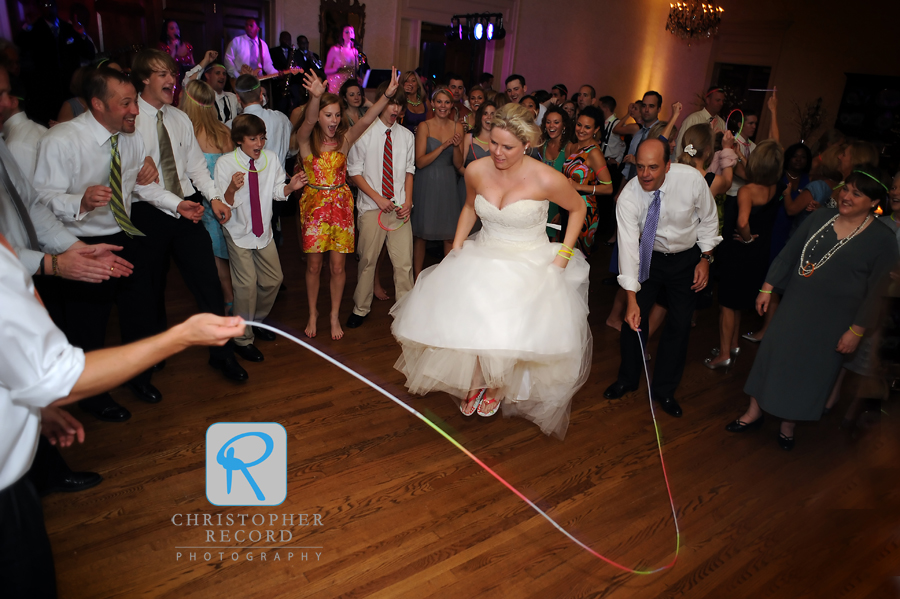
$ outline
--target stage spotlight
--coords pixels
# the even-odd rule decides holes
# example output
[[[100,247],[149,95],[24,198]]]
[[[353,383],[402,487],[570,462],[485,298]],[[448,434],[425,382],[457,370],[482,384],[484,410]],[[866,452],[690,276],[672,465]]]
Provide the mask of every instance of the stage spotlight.
[[[484,25],[480,19],[475,22],[474,28],[474,39],[479,41],[483,39],[484,35]]]
[[[493,22],[489,21],[486,28],[486,38],[489,42],[490,41],[494,39],[494,26]]]

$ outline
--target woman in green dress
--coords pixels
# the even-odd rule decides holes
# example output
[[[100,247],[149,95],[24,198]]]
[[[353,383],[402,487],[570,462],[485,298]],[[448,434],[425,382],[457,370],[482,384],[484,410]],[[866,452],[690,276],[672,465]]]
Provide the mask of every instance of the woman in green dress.
[[[541,161],[562,173],[566,157],[565,148],[572,138],[573,128],[571,120],[567,112],[560,107],[552,104],[546,111],[541,126],[544,141],[540,150]],[[559,224],[560,220],[558,206],[551,202],[548,214],[548,223]],[[558,235],[559,231],[555,228],[548,227],[548,235],[553,241]]]
[[[894,232],[876,218],[873,211],[888,195],[888,179],[873,165],[858,166],[848,177],[839,195],[837,209],[819,209],[806,219],[771,265],[756,301],[757,312],[762,316],[768,308],[773,289],[785,289],[781,303],[762,342],[744,389],[751,397],[750,406],[739,419],[727,425],[726,431],[738,433],[760,426],[764,411],[782,419],[778,442],[785,451],[793,448],[795,422],[819,420],[846,356],[855,352],[862,338],[875,323],[880,298],[889,273],[897,265],[900,255]]]

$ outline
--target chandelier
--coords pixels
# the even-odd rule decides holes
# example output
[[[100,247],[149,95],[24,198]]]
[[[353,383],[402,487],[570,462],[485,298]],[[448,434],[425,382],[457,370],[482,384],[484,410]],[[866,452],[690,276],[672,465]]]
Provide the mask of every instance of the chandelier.
[[[666,30],[683,39],[691,40],[709,38],[717,33],[724,9],[715,4],[702,2],[697,0],[686,0],[670,4],[670,11],[666,26]]]

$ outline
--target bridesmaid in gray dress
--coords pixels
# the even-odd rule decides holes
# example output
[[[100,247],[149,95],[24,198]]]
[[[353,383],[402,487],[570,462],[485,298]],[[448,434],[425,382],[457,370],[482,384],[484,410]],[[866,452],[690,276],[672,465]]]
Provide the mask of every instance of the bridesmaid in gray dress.
[[[793,449],[795,421],[818,421],[846,356],[856,351],[862,337],[875,324],[880,299],[890,271],[897,266],[900,256],[894,232],[876,218],[872,211],[888,196],[888,181],[874,165],[864,165],[853,171],[847,178],[839,197],[837,209],[818,209],[807,218],[772,263],[756,302],[758,312],[763,315],[768,307],[773,288],[786,289],[781,303],[761,344],[744,389],[751,397],[750,407],[738,420],[727,425],[726,431],[738,433],[760,426],[765,411],[783,420],[777,442],[785,450]]]
[[[420,124],[416,132],[416,171],[413,188],[413,209],[411,217],[414,239],[414,274],[417,278],[423,267],[427,240],[439,240],[444,242],[444,255],[450,252],[463,202],[457,192],[457,169],[463,165],[462,149],[463,126],[452,119],[454,102],[451,92],[445,87],[439,87],[432,95],[432,106],[435,117]]]
[[[465,135],[463,143],[463,154],[464,162],[463,167],[459,169],[459,175],[457,183],[459,196],[461,200],[461,205],[465,203],[466,194],[465,171],[469,164],[476,160],[490,155],[490,132],[492,128],[492,121],[497,109],[496,105],[491,101],[484,101],[472,116],[474,125],[471,131]],[[476,219],[476,223],[472,231],[475,232],[481,229],[480,219]],[[555,203],[550,205],[556,207]]]

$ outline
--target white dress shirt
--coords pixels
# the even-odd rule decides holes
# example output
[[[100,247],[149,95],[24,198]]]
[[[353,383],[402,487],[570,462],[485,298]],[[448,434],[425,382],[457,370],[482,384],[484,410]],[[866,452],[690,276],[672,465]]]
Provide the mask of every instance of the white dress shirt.
[[[267,109],[258,104],[252,104],[244,107],[242,114],[251,114],[257,116],[263,120],[266,126],[266,148],[278,156],[283,167],[290,150],[290,139],[292,128],[290,119],[281,112]]]
[[[226,191],[235,172],[244,172],[244,185],[235,192],[231,219],[222,226],[228,231],[237,246],[246,249],[263,249],[272,241],[273,235],[271,223],[273,212],[272,201],[285,201],[285,172],[273,151],[263,149],[259,161],[254,162],[254,170],[258,170],[259,197],[264,233],[258,238],[252,231],[252,218],[249,187],[250,179],[249,172],[250,168],[249,163],[250,159],[240,148],[225,154],[217,160],[215,168],[215,181],[217,186]]]
[[[24,112],[18,112],[7,120],[3,126],[3,132],[6,143],[23,173],[30,179],[33,178],[37,156],[38,142],[46,132],[47,128],[29,119]]]
[[[218,120],[230,128],[234,118],[242,112],[237,98],[234,93],[227,91],[221,93],[217,92],[215,101]],[[185,90],[190,81],[195,79],[203,82],[201,75],[204,68],[199,63],[185,73],[182,84]]]
[[[89,110],[70,121],[59,124],[48,131],[40,141],[34,183],[39,201],[50,208],[72,234],[78,237],[92,237],[116,234],[121,231],[108,205],[81,213],[81,202],[87,187],[99,185],[109,186],[111,155],[111,133],[93,117]],[[141,136],[136,132],[132,134],[119,134],[118,147],[121,164],[123,203],[127,214],[131,214],[132,197],[158,205],[176,206],[182,200],[157,183],[141,186],[136,184],[137,175],[143,165],[146,154]]]
[[[37,194],[29,178],[22,173],[5,143],[0,140],[0,169],[6,169],[11,181],[27,210],[38,239],[40,250],[31,250],[27,230],[5,185],[0,177],[0,230],[17,253],[20,261],[29,273],[37,273],[45,252],[53,254],[62,253],[78,241],[46,206],[37,201]]]
[[[208,200],[222,197],[210,175],[205,158],[196,139],[192,122],[186,114],[175,107],[164,105],[159,111],[139,96],[138,103],[140,112],[136,118],[136,130],[142,138],[146,155],[150,156],[160,171],[160,182],[163,182],[157,128],[157,114],[161,111],[163,115],[163,123],[169,136],[183,195],[186,199],[198,190]],[[169,197],[159,202],[149,202],[168,215],[178,218],[177,203],[172,205]]]
[[[380,119],[376,120],[351,148],[348,154],[348,176],[362,175],[372,188],[376,191],[382,190],[384,148],[388,129]],[[407,192],[405,188],[406,174],[415,174],[415,136],[407,129],[396,122],[390,127],[392,142],[392,154],[394,205],[401,206],[406,202]],[[379,209],[375,201],[359,189],[357,201],[357,210],[359,214],[372,210]]]
[[[739,153],[743,161],[744,167],[746,168],[751,153],[756,147],[755,142],[745,140],[740,134],[735,137],[735,143],[734,150]],[[739,189],[747,182],[735,173],[733,176],[733,182],[731,187],[726,194],[729,196],[737,196]]]
[[[267,74],[273,74],[278,72],[273,65],[267,44],[261,41],[258,34],[254,40],[250,38],[245,33],[232,39],[225,53],[224,64],[229,75],[235,79],[240,76],[241,67],[246,64],[250,66],[255,75],[260,68]]]
[[[611,114],[606,120],[604,124],[604,136],[608,136],[606,147],[602,148],[605,158],[615,160],[620,165],[625,155],[626,148],[625,144],[620,135],[612,133],[612,129],[619,120],[615,114]]]
[[[725,132],[726,128],[726,122],[718,115],[713,119],[712,115],[704,108],[699,111],[693,113],[687,116],[681,124],[677,139],[675,156],[680,155],[683,150],[683,137],[686,130],[695,125],[703,123],[712,126],[714,132],[719,131]]]
[[[0,491],[17,482],[28,471],[35,456],[40,430],[40,409],[69,394],[84,369],[85,359],[83,351],[69,344],[65,336],[52,322],[45,308],[37,301],[31,276],[11,252],[0,245],[0,315]]]
[[[702,252],[710,251],[723,240],[718,234],[718,217],[716,205],[704,177],[693,167],[681,164],[672,164],[660,189],[660,212],[653,250],[657,252],[678,253],[699,245]],[[618,231],[619,269],[618,283],[623,289],[636,292],[641,289],[638,281],[639,259],[639,242],[653,194],[642,189],[638,178],[634,178],[625,185],[619,197],[616,208]]]

